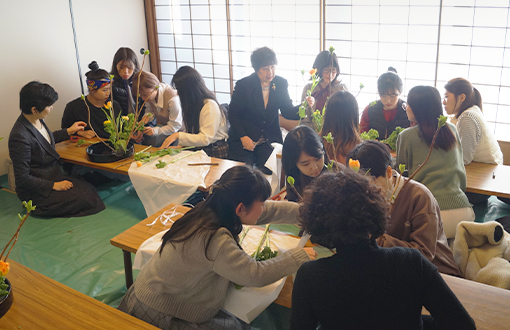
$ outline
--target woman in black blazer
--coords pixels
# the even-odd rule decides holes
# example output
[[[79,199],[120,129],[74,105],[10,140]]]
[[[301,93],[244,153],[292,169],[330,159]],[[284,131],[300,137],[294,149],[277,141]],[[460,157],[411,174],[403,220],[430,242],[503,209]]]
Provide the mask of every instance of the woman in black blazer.
[[[44,217],[66,217],[90,215],[98,212],[106,208],[93,186],[81,180],[69,177],[63,174],[59,165],[59,155],[55,149],[55,143],[69,139],[69,135],[84,129],[86,123],[79,121],[74,123],[71,127],[52,133],[43,120],[51,111],[59,96],[51,86],[33,81],[24,86],[20,92],[20,106],[22,113],[17,120],[12,129],[9,138],[9,152],[13,165],[17,195],[21,201],[32,201],[36,208],[31,214]]]
[[[275,53],[267,47],[263,47],[254,51],[251,56],[251,62],[255,72],[249,76],[239,80],[236,84],[229,107],[228,117],[230,122],[229,137],[229,158],[235,160],[244,162],[250,165],[254,165],[264,172],[270,172],[264,165],[273,150],[271,143],[275,142],[283,143],[279,121],[279,110],[285,118],[295,120],[299,119],[298,113],[298,107],[294,107],[288,92],[288,83],[284,78],[274,75],[277,62]]]

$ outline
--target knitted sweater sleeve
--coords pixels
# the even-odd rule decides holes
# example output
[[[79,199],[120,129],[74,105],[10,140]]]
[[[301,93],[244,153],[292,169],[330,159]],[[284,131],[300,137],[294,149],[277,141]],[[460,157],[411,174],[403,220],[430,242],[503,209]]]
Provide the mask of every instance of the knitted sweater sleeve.
[[[459,120],[457,124],[457,128],[460,139],[460,143],[462,147],[463,153],[463,157],[464,165],[470,164],[473,160],[476,148],[480,142],[482,137],[482,128],[480,123],[476,117],[468,113],[464,113]]]
[[[458,329],[467,330],[476,329],[475,323],[459,300],[448,286],[437,270],[435,266],[423,259],[423,293],[424,297],[423,302],[424,307],[428,310],[434,319],[438,329]]]
[[[285,201],[278,201],[267,200],[265,203],[265,210],[259,218],[256,224],[295,224],[299,224],[298,216],[299,212],[299,204],[293,202]]]
[[[221,245],[214,259],[213,270],[216,273],[234,283],[245,286],[260,287],[268,285],[284,277],[296,272],[301,264],[310,260],[306,252],[301,248],[295,248],[280,254],[276,257],[268,260],[258,262],[249,255],[243,250],[239,248],[235,240],[230,235]],[[215,235],[221,235],[220,232]]]

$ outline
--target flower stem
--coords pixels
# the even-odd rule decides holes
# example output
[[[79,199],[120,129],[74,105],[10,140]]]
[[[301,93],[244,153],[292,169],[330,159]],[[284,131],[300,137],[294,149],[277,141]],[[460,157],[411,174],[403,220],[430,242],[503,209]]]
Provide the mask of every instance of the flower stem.
[[[10,252],[15,244],[17,240],[19,233],[20,230],[24,223],[28,217],[30,213],[31,212],[27,212],[27,213],[22,219],[15,233],[5,247],[0,255],[0,262],[6,250],[14,239],[14,242],[8,252],[4,259],[4,261],[6,261],[8,256],[9,256]]]
[[[98,136],[97,132],[96,132],[91,124],[90,118],[90,109],[86,100],[87,99],[83,98],[83,99],[88,111],[88,124],[89,126],[96,136],[102,143],[113,151],[115,152],[115,149],[110,146],[110,145],[105,142]],[[113,108],[113,105],[112,106]]]

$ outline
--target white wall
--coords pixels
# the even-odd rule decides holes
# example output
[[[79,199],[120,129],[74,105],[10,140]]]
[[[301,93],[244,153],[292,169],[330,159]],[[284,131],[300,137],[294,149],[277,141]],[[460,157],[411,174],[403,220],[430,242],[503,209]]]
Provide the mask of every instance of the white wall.
[[[50,84],[59,93],[59,100],[55,103],[52,113],[45,119],[51,130],[60,129],[61,118],[66,104],[81,95],[80,85],[70,12],[68,0],[18,0],[14,1],[0,0],[0,98],[1,102],[0,137],[4,138],[0,143],[0,176],[7,172],[6,159],[8,159],[8,136],[13,125],[20,113],[19,106],[19,90],[28,82],[36,80]],[[101,68],[110,71],[114,54],[119,47],[130,47],[138,54],[139,48],[148,48],[145,17],[143,0],[72,0],[79,55],[81,64],[81,73],[85,84],[84,74],[88,71],[88,63],[95,59]],[[150,70],[148,57],[144,69]]]

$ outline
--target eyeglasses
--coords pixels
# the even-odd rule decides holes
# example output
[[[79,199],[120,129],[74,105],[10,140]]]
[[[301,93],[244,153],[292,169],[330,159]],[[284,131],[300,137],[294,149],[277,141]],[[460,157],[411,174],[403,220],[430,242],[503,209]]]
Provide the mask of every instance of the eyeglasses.
[[[403,102],[402,105],[403,110],[406,111],[408,105],[407,102]]]
[[[332,68],[332,69],[327,68],[323,70],[323,74],[327,74],[325,75],[332,73],[336,74],[337,73],[337,69],[336,68]]]

